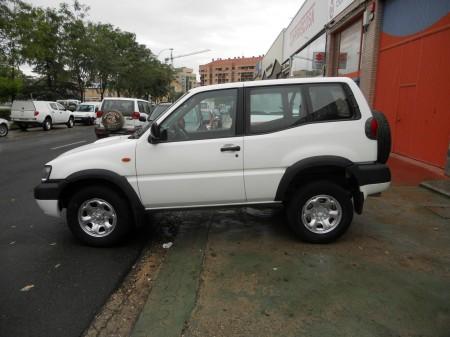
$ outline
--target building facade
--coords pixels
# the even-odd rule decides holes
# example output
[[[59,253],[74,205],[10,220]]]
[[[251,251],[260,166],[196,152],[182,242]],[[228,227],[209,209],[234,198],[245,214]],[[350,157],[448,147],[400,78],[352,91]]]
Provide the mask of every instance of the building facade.
[[[393,152],[443,169],[449,164],[448,158],[450,137],[450,0],[326,0],[320,1],[306,0],[291,22],[283,32],[283,44],[281,68],[270,78],[285,77],[345,76],[356,80],[372,108],[384,112],[390,123],[393,140]],[[268,51],[266,64],[274,63],[276,59]]]
[[[199,66],[200,78],[200,85],[208,85],[232,82],[249,81],[254,80],[254,76],[257,63],[261,61],[262,56],[258,56],[256,57],[237,57],[225,59],[217,59],[207,64]]]
[[[197,86],[197,76],[193,71],[193,69],[185,67],[175,68],[175,78],[171,85],[176,93],[184,93],[193,88]]]

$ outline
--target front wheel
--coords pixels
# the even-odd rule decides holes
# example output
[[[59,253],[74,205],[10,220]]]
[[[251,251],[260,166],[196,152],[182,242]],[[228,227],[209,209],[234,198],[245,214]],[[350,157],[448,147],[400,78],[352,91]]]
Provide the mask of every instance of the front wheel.
[[[74,126],[74,118],[72,117],[70,117],[67,123],[67,127],[69,128],[73,128]]]
[[[132,215],[127,200],[114,190],[108,187],[102,186],[90,186],[82,189],[75,193],[69,202],[67,209],[67,221],[70,229],[74,235],[82,242],[90,246],[103,247],[111,246],[116,244],[123,240],[130,231],[132,227]]]
[[[312,243],[328,243],[335,240],[346,232],[353,218],[353,206],[350,192],[338,185],[330,181],[316,181],[299,188],[287,204],[287,217],[289,225],[302,240]]]

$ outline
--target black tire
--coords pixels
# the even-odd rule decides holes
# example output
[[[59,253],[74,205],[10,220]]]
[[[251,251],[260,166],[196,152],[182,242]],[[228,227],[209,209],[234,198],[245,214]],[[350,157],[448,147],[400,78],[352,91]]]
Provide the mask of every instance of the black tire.
[[[17,123],[18,126],[21,131],[26,131],[28,127],[28,125],[23,123]]]
[[[9,129],[8,131],[8,126],[6,124],[2,123],[1,125],[0,123],[0,137],[4,137],[7,136]]]
[[[48,117],[44,120],[43,125],[43,129],[44,131],[48,131],[52,129],[52,121],[50,117]]]
[[[377,157],[377,162],[382,163],[386,163],[389,157],[391,150],[391,135],[389,123],[384,114],[378,111],[373,111],[373,117],[377,120],[378,124],[377,139],[378,144]]]
[[[75,119],[71,116],[68,121],[66,125],[67,125],[68,128],[73,128],[75,123],[74,120]]]
[[[106,247],[116,245],[125,239],[133,227],[132,219],[133,217],[128,204],[127,200],[113,189],[105,186],[94,186],[96,185],[83,188],[74,194],[68,203],[67,212],[67,221],[70,229],[74,236],[86,245],[98,247]],[[111,232],[106,234],[106,229],[103,235],[105,236],[96,237],[86,232],[83,228],[78,219],[80,208],[86,202],[92,199],[99,199],[105,201],[111,205],[116,215],[116,223]]]
[[[351,199],[351,193],[336,183],[329,181],[315,181],[299,188],[287,203],[286,214],[289,225],[301,240],[311,243],[329,243],[334,241],[346,232],[353,218],[353,205]],[[331,222],[332,226],[329,230],[322,226],[323,230],[319,233],[316,231],[321,231],[320,226],[314,231],[308,228],[303,219],[303,208],[310,204],[309,201],[318,196],[323,196],[332,197],[337,203],[331,203],[331,210],[340,210],[341,217],[340,220],[334,218],[335,223]],[[319,205],[325,199],[318,198]]]

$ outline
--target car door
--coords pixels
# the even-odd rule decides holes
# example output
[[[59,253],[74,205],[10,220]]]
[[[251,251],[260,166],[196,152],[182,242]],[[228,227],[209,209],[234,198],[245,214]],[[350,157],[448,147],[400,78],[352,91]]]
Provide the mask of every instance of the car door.
[[[68,122],[70,115],[71,111],[70,110],[66,110],[64,106],[61,104],[56,102],[59,113],[59,123],[64,123]]]
[[[61,115],[60,111],[56,102],[51,102],[48,104],[50,109],[52,121],[53,124],[61,123]]]
[[[243,138],[239,130],[238,116],[243,113],[238,103],[238,89],[225,89],[200,93],[190,97],[162,121],[157,121],[162,134],[167,133],[167,140],[152,145],[146,138],[139,140],[136,150],[136,164],[138,185],[141,199],[146,208],[163,208],[191,206],[214,205],[246,202],[243,177],[243,159],[242,154]],[[217,109],[219,105],[223,108],[219,116]],[[207,109],[202,108],[204,102],[209,104]],[[205,120],[202,115],[209,115],[209,119]]]

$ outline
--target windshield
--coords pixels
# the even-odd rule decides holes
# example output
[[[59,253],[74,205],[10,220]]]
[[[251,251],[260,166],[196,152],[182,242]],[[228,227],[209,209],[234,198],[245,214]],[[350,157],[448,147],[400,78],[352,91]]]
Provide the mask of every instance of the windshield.
[[[78,106],[76,111],[83,112],[94,112],[94,105],[80,105]]]
[[[158,105],[152,113],[151,118],[150,116],[150,121],[148,122],[140,128],[136,130],[130,138],[140,138],[150,127],[154,119],[152,119],[154,113],[156,109],[159,105]],[[156,118],[157,118],[163,114],[167,109],[175,105],[180,101],[187,95],[191,92],[189,91],[188,91],[181,96],[173,103],[170,105],[166,105],[168,106],[155,117]],[[165,107],[163,106],[161,105],[161,107]]]
[[[168,104],[164,104],[166,105],[157,105],[154,109],[152,113],[151,112],[150,120],[154,120],[157,118],[172,105]]]

